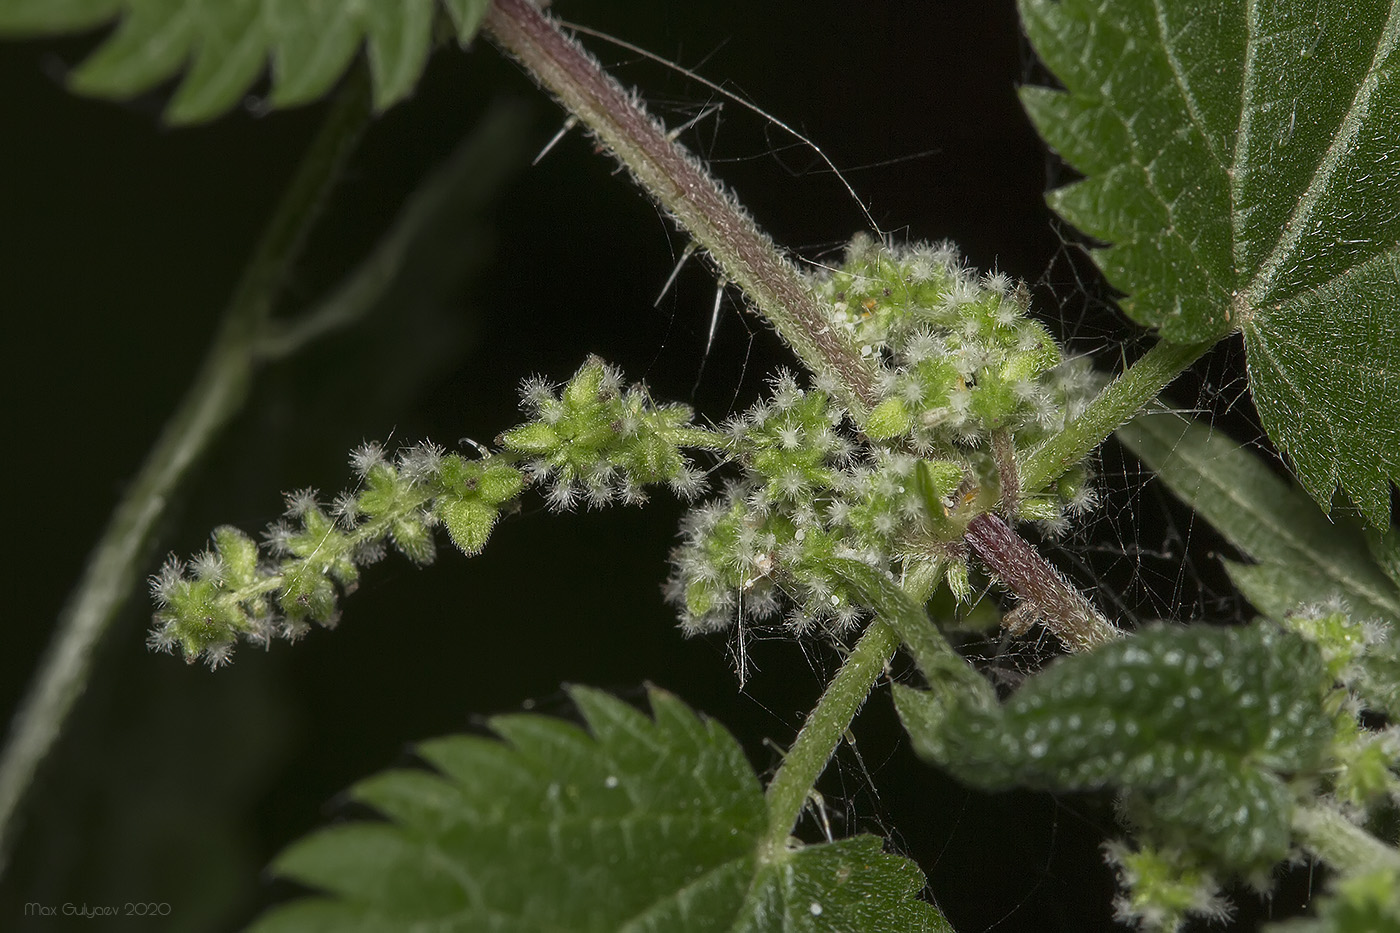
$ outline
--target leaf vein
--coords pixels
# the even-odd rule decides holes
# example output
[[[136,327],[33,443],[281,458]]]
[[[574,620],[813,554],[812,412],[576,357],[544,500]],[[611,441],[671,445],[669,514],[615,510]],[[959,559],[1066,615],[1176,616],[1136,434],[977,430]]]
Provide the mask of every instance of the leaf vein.
[[[1381,83],[1377,77],[1381,63],[1393,54],[1400,39],[1400,4],[1392,2],[1386,24],[1379,37],[1371,61],[1331,142],[1323,155],[1307,189],[1299,199],[1292,213],[1280,230],[1279,238],[1270,254],[1261,265],[1248,289],[1251,305],[1260,300],[1272,287],[1280,267],[1292,256],[1311,221],[1313,213],[1323,201],[1332,181],[1363,126],[1374,92]]]
[[[1174,79],[1190,116],[1190,120],[1202,137],[1216,164],[1223,172],[1227,169],[1223,155],[1208,130],[1207,123],[1198,101],[1188,82],[1177,53],[1174,37],[1170,37],[1162,0],[1154,0],[1154,9],[1157,27],[1165,55]]]

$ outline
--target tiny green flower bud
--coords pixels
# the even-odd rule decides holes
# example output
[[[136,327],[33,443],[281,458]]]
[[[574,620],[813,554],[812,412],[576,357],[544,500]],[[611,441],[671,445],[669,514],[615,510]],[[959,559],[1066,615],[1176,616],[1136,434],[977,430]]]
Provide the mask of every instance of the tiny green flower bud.
[[[685,606],[688,613],[696,617],[702,617],[710,614],[716,608],[717,596],[713,584],[706,581],[697,581],[688,585],[684,591]]]
[[[967,560],[953,560],[948,563],[945,573],[945,580],[951,593],[959,604],[968,604],[971,600],[972,591]]]
[[[1021,500],[1018,509],[1021,517],[1027,520],[1036,521],[1056,521],[1062,517],[1061,506],[1057,500],[1046,497],[1028,497]]]
[[[1219,894],[1219,881],[1184,854],[1175,851],[1144,848],[1134,850],[1119,841],[1104,846],[1106,861],[1117,869],[1123,892],[1115,901],[1115,919],[1146,930],[1166,932],[1177,930],[1188,917],[1195,916],[1208,920],[1221,921],[1229,917],[1228,903]]]
[[[365,479],[365,487],[356,499],[356,511],[372,518],[381,518],[393,514],[409,484],[394,467],[386,463],[380,463],[371,468]]]
[[[479,498],[471,497],[445,497],[438,502],[438,514],[447,529],[454,544],[468,557],[480,553],[489,537],[499,514],[498,509]]]
[[[1348,681],[1349,669],[1363,654],[1374,637],[1373,633],[1360,622],[1353,621],[1347,613],[1339,609],[1324,611],[1314,609],[1293,614],[1284,620],[1286,626],[1316,644],[1321,651],[1329,673],[1334,680]]]
[[[216,547],[224,567],[224,578],[228,585],[236,587],[246,586],[252,583],[257,573],[258,552],[256,543],[239,529],[225,525],[216,529],[213,534]]]
[[[436,553],[432,534],[420,513],[398,518],[392,523],[390,534],[397,549],[413,562],[419,564],[428,564],[433,562]]]
[[[886,399],[874,408],[867,418],[864,426],[865,434],[873,440],[886,440],[906,433],[913,423],[907,407],[902,399],[895,397]]]
[[[532,422],[513,429],[502,435],[501,442],[507,449],[529,454],[543,455],[554,451],[560,443],[559,435],[548,425],[541,422]]]
[[[323,624],[333,624],[336,619],[337,600],[334,587],[328,578],[303,566],[286,573],[282,590],[278,597],[278,603],[286,617],[293,621],[309,620]]]
[[[1393,770],[1400,761],[1400,728],[1393,726],[1381,732],[1372,732],[1362,728],[1354,715],[1343,715],[1340,719],[1333,745],[1333,757],[1336,762],[1333,793],[1342,802],[1359,810],[1366,810],[1400,798],[1400,776]]]
[[[1065,501],[1073,501],[1080,497],[1081,491],[1087,482],[1088,476],[1087,472],[1083,466],[1072,468],[1060,477],[1056,484],[1056,491],[1061,499]]]
[[[169,640],[167,644],[178,644],[187,662],[192,662],[210,650],[230,644],[247,628],[246,616],[238,606],[221,599],[218,586],[210,581],[182,580],[171,589],[166,607],[157,615]]]
[[[479,468],[458,454],[449,454],[444,457],[438,473],[439,484],[445,489],[451,491],[474,491],[479,481]]]
[[[598,357],[590,357],[565,387],[563,399],[566,405],[577,408],[592,405],[602,400],[598,397],[606,375],[606,366]]]
[[[972,395],[970,410],[987,429],[992,430],[1007,426],[1014,416],[1019,406],[1019,400],[1016,393],[1015,383],[1005,382],[983,369]]]
[[[518,496],[523,488],[524,480],[520,471],[504,463],[493,463],[481,469],[476,492],[483,501],[497,506]]]
[[[1011,353],[1001,367],[999,375],[1002,380],[1009,383],[1027,382],[1034,379],[1059,362],[1057,350],[1052,357],[1039,350]]]

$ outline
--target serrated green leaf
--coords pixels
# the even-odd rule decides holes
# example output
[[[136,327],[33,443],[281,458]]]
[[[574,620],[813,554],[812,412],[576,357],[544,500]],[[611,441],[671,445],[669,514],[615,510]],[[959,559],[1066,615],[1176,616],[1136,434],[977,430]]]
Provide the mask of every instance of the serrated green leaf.
[[[7,0],[0,12],[0,31],[22,35],[85,30],[109,21],[121,10],[124,0]]]
[[[1184,851],[1202,853],[1217,864],[1239,872],[1266,868],[1285,857],[1290,843],[1292,792],[1278,777],[1268,771],[1253,769],[1239,770],[1236,760],[1206,755],[1193,778],[1156,791],[1127,793],[1122,800],[1123,811],[1138,833],[1152,839],[1156,845]]]
[[[1235,583],[1260,612],[1278,621],[1306,605],[1317,605],[1334,596],[1344,598],[1355,618],[1400,622],[1400,591],[1376,563],[1363,531],[1344,519],[1329,519],[1307,496],[1271,471],[1259,458],[1201,422],[1165,413],[1144,414],[1118,430],[1118,438],[1153,471],[1169,489],[1224,535],[1229,542],[1256,562],[1250,566],[1226,560],[1226,568]]]
[[[906,859],[883,852],[881,839],[867,835],[798,850],[784,861],[768,865],[745,905],[743,917],[731,927],[737,933],[819,933],[834,931],[953,931],[938,913],[917,899],[925,880],[916,866]],[[679,925],[654,927],[655,931],[693,929]]]
[[[576,689],[572,693],[589,729],[534,715],[500,716],[490,724],[503,741],[457,736],[424,743],[418,751],[438,772],[390,771],[360,782],[351,793],[389,818],[389,822],[331,826],[293,845],[274,863],[275,872],[328,893],[276,908],[254,926],[257,931],[409,929],[415,922],[438,931],[723,931],[790,933],[797,931],[950,931],[935,908],[917,899],[924,879],[912,862],[883,852],[880,840],[868,836],[772,853],[761,847],[768,819],[760,786],[734,738],[714,721],[704,720],[671,695],[653,690],[651,718],[597,691]]]
[[[1230,867],[1251,867],[1283,857],[1289,838],[1289,796],[1278,775],[1313,768],[1322,760],[1332,731],[1322,700],[1331,683],[1315,645],[1268,623],[1239,628],[1157,626],[1084,654],[1061,658],[1029,680],[997,710],[949,693],[896,688],[896,705],[918,752],[969,784],[991,790],[1020,786],[1063,791],[1113,788],[1129,792],[1139,822],[1159,839],[1200,849]]]
[[[1388,522],[1390,481],[1400,481],[1400,141],[1400,2],[1387,0],[1322,5],[1308,0],[1112,0],[1020,0],[1026,30],[1041,57],[1069,91],[1026,88],[1022,101],[1045,139],[1088,178],[1052,194],[1051,204],[1077,227],[1112,244],[1095,256],[1110,281],[1128,294],[1122,306],[1135,321],[1159,328],[1166,339],[1185,343],[1218,338],[1238,327],[1245,339],[1253,395],[1270,438],[1291,457],[1303,486],[1325,507],[1339,483],[1377,526]]]
[[[275,108],[286,108],[310,102],[327,93],[349,66],[362,42],[362,32],[354,18],[334,16],[335,0],[311,0],[303,6],[308,15],[281,16],[282,7],[298,0],[275,0],[275,7],[279,15],[281,41],[271,49],[273,81],[268,103]]]
[[[364,8],[364,21],[370,69],[375,89],[375,107],[380,110],[407,96],[417,81],[426,61],[431,41],[432,22],[437,6],[435,0],[400,0],[395,4],[371,3]]]
[[[16,0],[0,5],[0,35],[42,35],[92,28],[122,17],[111,37],[71,75],[73,90],[98,97],[125,98],[145,92],[182,71],[182,78],[165,114],[168,121],[181,124],[211,120],[235,106],[271,64],[271,91],[267,103],[275,109],[306,103],[324,95],[346,70],[362,45],[367,49],[376,109],[383,110],[408,96],[416,85],[431,47],[433,21],[438,12],[439,0],[122,0]],[[451,16],[462,45],[473,39],[490,4],[484,0],[440,0]]]

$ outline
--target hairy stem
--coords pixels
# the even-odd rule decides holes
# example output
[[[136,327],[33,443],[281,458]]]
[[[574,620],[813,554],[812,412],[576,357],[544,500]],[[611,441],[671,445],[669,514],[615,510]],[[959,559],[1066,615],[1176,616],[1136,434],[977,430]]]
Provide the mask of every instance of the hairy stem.
[[[1099,446],[1113,431],[1130,420],[1181,373],[1212,346],[1213,342],[1182,344],[1161,341],[1104,388],[1083,413],[1058,434],[1048,439],[1030,453],[1020,465],[1020,490],[1033,494],[1059,477]]]
[[[722,453],[728,452],[733,446],[732,439],[726,434],[691,425],[665,429],[664,434],[666,439],[680,446],[695,449],[702,449]]]
[[[968,524],[964,539],[1000,580],[1031,605],[1037,620],[1043,622],[1070,651],[1085,651],[1118,637],[1122,634],[1109,622],[1033,548],[999,517],[989,512],[974,517]]]
[[[902,642],[928,681],[951,681],[988,702],[996,702],[989,685],[950,645],[922,608],[937,583],[936,577],[910,582],[908,590],[865,564],[852,560],[838,561],[841,574],[859,589],[866,602],[876,608],[877,615],[811,712],[768,789],[769,826],[766,842],[769,853],[780,851],[796,823],[810,791],[836,749],[882,670]]]
[[[610,149],[639,182],[710,253],[727,279],[739,285],[815,374],[832,376],[858,418],[872,407],[876,396],[873,367],[831,329],[795,268],[732,199],[724,193],[699,162],[674,141],[654,119],[573,40],[528,0],[496,0],[484,23],[487,33]],[[1037,491],[1084,457],[1210,347],[1209,343],[1182,345],[1162,341],[1106,388],[1081,416],[1031,454],[1017,470],[1006,456],[1004,476],[1020,478],[1003,502],[1010,510],[1021,491]],[[1069,647],[1082,649],[1116,636],[1113,628],[999,519],[996,527],[969,530],[969,542],[1020,594],[1034,600],[1047,617],[1069,612],[1059,619],[1046,618]],[[1022,591],[1016,580],[1032,588]]]
[[[861,562],[851,559],[843,559],[836,562],[839,572],[856,587],[865,603],[875,608],[877,617],[893,628],[926,679],[933,681],[951,676],[961,678],[968,675],[985,684],[983,680],[954,649],[929,618],[923,606],[938,582],[936,577],[920,579],[914,591],[907,591],[888,576]]]
[[[1000,481],[1000,508],[1007,519],[1014,521],[1019,510],[1021,494],[1021,487],[1018,467],[1016,462],[1014,441],[1009,430],[1002,428],[993,431],[991,437],[991,449]]]
[[[1293,816],[1293,829],[1306,847],[1331,866],[1345,874],[1362,873],[1385,868],[1400,872],[1400,851],[1372,835],[1349,820],[1336,809],[1322,805],[1298,806]]]
[[[0,873],[17,835],[15,825],[20,802],[87,682],[97,646],[132,589],[154,528],[182,479],[244,401],[265,323],[289,268],[330,189],[369,118],[368,80],[358,73],[333,107],[272,217],[228,305],[200,371],[114,511],[59,619],[52,639],[12,726],[0,766]]]
[[[738,285],[813,373],[834,379],[844,401],[859,418],[873,406],[876,395],[874,367],[831,327],[796,268],[691,154],[678,145],[620,84],[604,72],[593,58],[528,0],[496,0],[485,20],[484,30],[499,46],[518,60],[533,78],[594,132],[596,136],[631,172],[639,184],[667,210],[714,259],[726,279]]]
[[[871,622],[810,714],[766,791],[769,821],[766,842],[767,851],[774,854],[782,850],[800,815],[810,792],[900,642],[899,637],[890,626],[877,619]]]

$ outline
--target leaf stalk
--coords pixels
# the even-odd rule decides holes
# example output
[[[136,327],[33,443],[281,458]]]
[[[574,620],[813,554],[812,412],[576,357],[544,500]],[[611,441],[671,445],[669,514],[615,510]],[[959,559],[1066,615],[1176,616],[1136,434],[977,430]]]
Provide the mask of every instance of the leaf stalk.
[[[1184,344],[1161,340],[1105,387],[1080,415],[1060,432],[1042,443],[1021,462],[1019,470],[1020,489],[1027,492],[1039,490],[1055,480],[1093,451],[1116,429],[1130,420],[1180,374],[1214,345],[1213,341]]]
[[[900,638],[890,626],[878,619],[870,623],[809,715],[766,791],[769,819],[765,851],[774,856],[784,850],[811,791],[879,677],[900,644]]]

